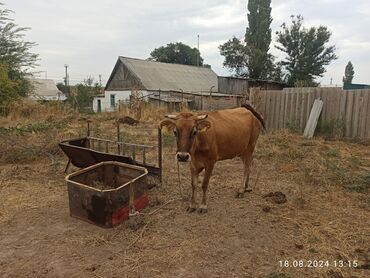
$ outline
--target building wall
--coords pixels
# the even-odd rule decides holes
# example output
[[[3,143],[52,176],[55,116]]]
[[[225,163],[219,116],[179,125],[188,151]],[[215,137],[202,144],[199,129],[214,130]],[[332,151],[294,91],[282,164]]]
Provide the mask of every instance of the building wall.
[[[249,83],[247,79],[241,79],[226,77],[218,77],[218,89],[220,93],[232,94],[236,94],[243,95],[247,93],[249,87]]]
[[[179,92],[162,92],[161,95],[166,94],[180,98],[182,98],[193,101],[189,104],[189,108],[193,110],[217,110],[231,108],[240,107],[242,97],[230,95],[231,96],[216,96],[193,94],[183,94]]]
[[[37,100],[54,101],[58,101],[56,100],[62,101],[66,100],[66,96],[63,94],[58,95],[60,96],[55,95],[45,96],[37,96],[39,95],[31,96],[28,97],[33,100]]]
[[[117,108],[120,101],[129,101],[130,99],[131,94],[132,90],[126,90],[122,91],[105,91],[105,93],[104,97],[95,97],[93,100],[93,110],[94,112],[98,112],[98,99],[102,100],[101,101],[101,112],[110,112],[115,111],[116,107]],[[148,95],[148,91],[140,91],[140,93],[144,96]],[[114,105],[112,105],[111,100],[111,96],[114,95]]]
[[[233,94],[244,95],[249,95],[249,90],[256,87],[265,90],[281,90],[287,86],[285,84],[272,81],[258,80],[230,77],[218,77],[218,83],[219,93]]]
[[[196,102],[199,110],[218,110],[231,108],[235,108],[239,106],[238,103],[238,99],[240,99],[240,97],[236,97],[232,96],[228,97],[220,96],[213,97],[209,96],[205,96],[201,97],[202,96],[196,96]]]
[[[113,90],[111,91],[118,90],[129,90],[134,87],[139,89],[143,89],[139,80],[134,76],[131,73],[123,63],[119,62],[118,61],[117,69],[114,73],[114,75],[110,81],[107,85],[106,90]]]

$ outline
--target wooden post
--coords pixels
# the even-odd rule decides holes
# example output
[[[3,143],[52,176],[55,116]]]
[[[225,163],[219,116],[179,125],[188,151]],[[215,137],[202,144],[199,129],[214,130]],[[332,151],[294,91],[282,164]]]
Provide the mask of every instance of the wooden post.
[[[158,128],[158,166],[160,170],[160,176],[159,174],[160,179],[160,183],[162,183],[162,172],[163,174],[162,167],[162,146],[163,148],[162,139],[162,133],[160,128]]]
[[[117,153],[120,154],[121,152],[120,143],[119,145],[120,139],[120,124],[117,120]]]

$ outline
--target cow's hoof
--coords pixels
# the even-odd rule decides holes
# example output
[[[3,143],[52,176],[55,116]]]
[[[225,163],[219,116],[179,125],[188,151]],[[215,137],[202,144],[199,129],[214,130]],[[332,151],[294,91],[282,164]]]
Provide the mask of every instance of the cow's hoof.
[[[192,212],[196,211],[197,208],[195,207],[190,206],[187,208],[187,212],[189,213],[193,213]]]
[[[205,205],[201,206],[200,206],[197,211],[199,214],[203,214],[208,212],[208,210],[207,206],[203,206]]]
[[[244,198],[244,192],[240,192],[238,191],[235,196],[235,198],[241,199],[239,198]]]
[[[249,188],[249,187],[245,189],[245,192],[252,192],[252,188]]]

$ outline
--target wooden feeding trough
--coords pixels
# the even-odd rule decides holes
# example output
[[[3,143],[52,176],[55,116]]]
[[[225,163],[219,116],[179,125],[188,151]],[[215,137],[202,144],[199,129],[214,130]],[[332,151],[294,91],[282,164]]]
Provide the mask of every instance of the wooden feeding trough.
[[[71,216],[105,228],[110,228],[128,219],[130,215],[135,215],[135,212],[146,207],[148,203],[147,184],[146,180],[148,172],[146,168],[114,161],[108,161],[99,163],[68,175],[66,178],[68,189],[70,212]]]

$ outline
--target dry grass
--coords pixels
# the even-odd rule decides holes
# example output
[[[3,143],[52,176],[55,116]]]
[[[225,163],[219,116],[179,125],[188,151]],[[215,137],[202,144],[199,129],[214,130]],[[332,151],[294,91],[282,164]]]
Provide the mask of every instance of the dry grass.
[[[370,153],[369,148],[361,144],[338,141],[327,141],[321,138],[317,138],[310,140],[305,139],[292,133],[287,130],[272,132],[261,136],[255,156],[257,160],[263,160],[267,159],[273,163],[279,172],[294,176],[296,181],[303,182],[309,186],[320,186],[322,191],[331,186],[342,186],[346,187],[357,184],[362,185],[368,184],[370,171]]]
[[[339,141],[327,141],[321,138],[307,140],[286,130],[261,135],[256,151],[251,180],[254,192],[242,200],[235,201],[232,196],[239,183],[242,166],[238,160],[220,162],[215,168],[209,192],[209,215],[185,214],[186,203],[182,201],[167,202],[181,197],[178,192],[176,168],[173,162],[174,140],[172,135],[165,135],[164,166],[164,183],[150,192],[150,205],[143,220],[143,226],[137,231],[130,230],[127,223],[110,230],[104,230],[70,218],[68,214],[68,201],[65,186],[63,168],[66,158],[59,152],[57,144],[60,140],[86,135],[86,124],[73,114],[58,112],[59,117],[49,121],[53,126],[33,132],[10,132],[1,135],[7,140],[1,142],[0,163],[0,223],[2,227],[0,234],[0,275],[24,276],[30,273],[42,277],[61,276],[96,277],[165,277],[172,276],[225,277],[232,273],[236,277],[327,277],[332,269],[282,269],[278,267],[278,260],[289,259],[328,259],[359,260],[362,265],[369,263],[369,239],[367,231],[369,225],[370,203],[368,192],[370,165],[370,148],[361,144]],[[166,111],[149,108],[142,110],[141,123],[136,127],[125,127],[121,132],[126,141],[156,144],[156,127]],[[133,116],[128,109],[117,112],[90,116],[93,135],[114,139],[116,135],[115,119],[126,115]],[[6,119],[8,128],[23,120],[32,125],[45,121],[45,115],[51,115],[54,108],[45,108],[44,115],[34,114],[28,115],[16,112]],[[273,191],[280,191],[286,194],[288,202],[282,205],[272,204],[260,196]],[[365,269],[352,272],[349,268],[332,270],[347,276],[367,277]],[[182,166],[181,180],[188,195],[190,180],[186,167]],[[56,163],[51,167],[49,157],[45,152],[52,154]],[[62,127],[55,124],[61,119],[68,119]],[[268,213],[261,210],[267,205],[272,208]],[[257,172],[261,173],[257,182]]]

